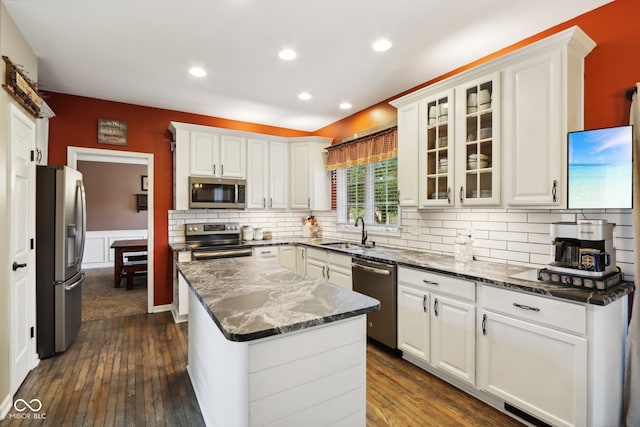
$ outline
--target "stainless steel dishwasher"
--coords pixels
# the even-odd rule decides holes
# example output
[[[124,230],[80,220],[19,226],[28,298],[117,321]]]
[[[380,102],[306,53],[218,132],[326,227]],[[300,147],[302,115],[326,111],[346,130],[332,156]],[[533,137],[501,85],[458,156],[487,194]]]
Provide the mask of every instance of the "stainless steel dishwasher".
[[[376,299],[380,302],[380,311],[367,313],[367,336],[394,349],[397,347],[397,276],[397,269],[396,265],[353,258],[352,263],[352,272],[353,290]]]

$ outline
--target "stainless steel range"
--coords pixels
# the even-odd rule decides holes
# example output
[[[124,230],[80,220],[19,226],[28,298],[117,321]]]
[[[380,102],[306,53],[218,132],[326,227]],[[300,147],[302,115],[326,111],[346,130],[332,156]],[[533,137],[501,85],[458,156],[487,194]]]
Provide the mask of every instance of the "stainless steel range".
[[[192,260],[199,260],[232,257],[252,256],[252,250],[251,246],[242,244],[240,237],[240,227],[238,223],[197,223],[197,224],[185,224],[185,243],[192,249]]]

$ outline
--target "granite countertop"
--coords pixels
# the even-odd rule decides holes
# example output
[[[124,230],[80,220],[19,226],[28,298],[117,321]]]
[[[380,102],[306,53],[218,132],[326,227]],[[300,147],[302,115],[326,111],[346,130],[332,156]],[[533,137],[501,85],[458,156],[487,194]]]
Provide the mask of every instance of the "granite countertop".
[[[454,257],[407,249],[389,248],[379,246],[363,248],[352,248],[346,249],[324,246],[324,244],[338,241],[333,239],[290,238],[275,240],[249,241],[243,243],[251,246],[295,244],[336,251],[358,258],[382,261],[412,268],[416,268],[437,273],[451,274],[461,278],[472,280],[488,285],[565,300],[596,305],[607,305],[634,291],[634,284],[629,282],[624,283],[605,290],[583,287],[572,286],[549,282],[538,281],[535,269],[508,264],[475,260],[464,264],[456,262]],[[172,247],[175,251],[177,246],[185,244],[173,244]]]
[[[232,341],[249,341],[264,337],[290,332],[379,310],[379,301],[369,297],[325,282],[321,279],[314,279],[277,264],[271,260],[252,257],[240,257],[179,263],[178,268],[203,305],[226,338]]]

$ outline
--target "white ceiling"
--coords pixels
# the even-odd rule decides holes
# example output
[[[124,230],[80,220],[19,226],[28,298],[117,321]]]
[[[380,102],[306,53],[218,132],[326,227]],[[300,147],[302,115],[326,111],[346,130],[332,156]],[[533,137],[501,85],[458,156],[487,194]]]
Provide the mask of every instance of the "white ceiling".
[[[38,82],[42,90],[51,91],[309,131],[313,131],[536,33],[607,3],[613,0],[226,0],[3,0],[10,14],[39,59]],[[385,53],[374,52],[370,45],[378,37],[387,37],[394,45]],[[294,48],[299,56],[292,62],[281,61],[276,54],[284,47]],[[186,71],[195,64],[204,67],[209,75],[200,79],[190,76]],[[296,95],[307,90],[314,98],[302,102]],[[347,112],[337,107],[343,101],[349,101],[354,107]]]

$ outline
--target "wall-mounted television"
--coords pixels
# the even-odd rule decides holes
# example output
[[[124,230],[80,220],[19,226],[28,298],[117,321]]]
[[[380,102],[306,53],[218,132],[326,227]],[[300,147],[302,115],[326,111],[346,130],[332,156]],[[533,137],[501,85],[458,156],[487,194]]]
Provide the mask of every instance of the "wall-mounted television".
[[[633,174],[632,155],[633,125],[569,132],[568,139],[568,209],[593,209],[614,208],[623,209],[632,208]]]

